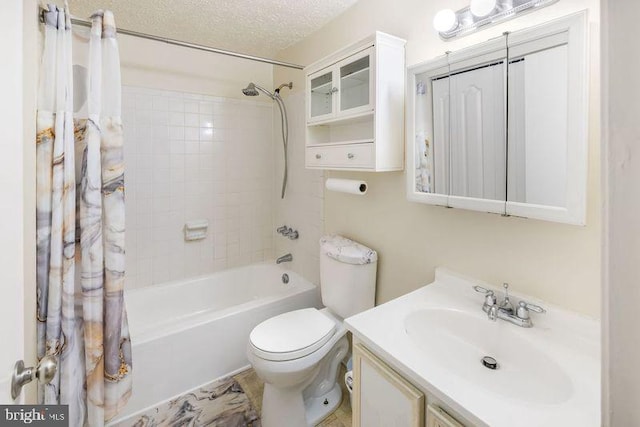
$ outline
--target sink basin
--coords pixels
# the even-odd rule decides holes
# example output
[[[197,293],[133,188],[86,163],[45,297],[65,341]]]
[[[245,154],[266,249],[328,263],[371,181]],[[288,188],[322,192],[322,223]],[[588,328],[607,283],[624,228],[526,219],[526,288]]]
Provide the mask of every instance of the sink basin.
[[[513,330],[519,328],[504,321],[490,322],[483,313],[476,315],[460,310],[452,309],[429,308],[411,312],[404,319],[405,331],[410,340],[425,358],[427,363],[439,364],[456,376],[492,392],[508,398],[546,404],[557,404],[567,401],[573,394],[572,381],[562,368],[541,350],[522,336],[530,330]],[[490,356],[497,360],[498,368],[494,370],[485,367],[481,361],[484,356]]]
[[[425,394],[427,401],[437,402],[458,415],[462,424],[489,427],[523,427],[560,426],[600,427],[600,327],[599,322],[542,302],[547,311],[544,315],[535,315],[533,328],[521,328],[504,320],[490,321],[481,309],[482,299],[473,288],[480,281],[438,268],[434,282],[407,294],[346,319],[344,323],[353,334],[354,343],[363,345]],[[513,292],[513,299],[537,302],[534,297]],[[484,357],[495,358],[498,369],[492,370],[492,363],[481,363]]]

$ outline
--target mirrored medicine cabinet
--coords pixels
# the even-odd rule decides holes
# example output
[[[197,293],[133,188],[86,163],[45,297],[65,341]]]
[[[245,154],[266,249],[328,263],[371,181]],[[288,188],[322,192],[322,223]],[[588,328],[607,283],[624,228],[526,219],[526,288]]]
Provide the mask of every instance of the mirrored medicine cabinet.
[[[538,26],[506,34],[501,37],[408,68],[407,91],[407,194],[410,201],[580,225],[585,225],[588,134],[588,123],[586,15],[585,11]]]

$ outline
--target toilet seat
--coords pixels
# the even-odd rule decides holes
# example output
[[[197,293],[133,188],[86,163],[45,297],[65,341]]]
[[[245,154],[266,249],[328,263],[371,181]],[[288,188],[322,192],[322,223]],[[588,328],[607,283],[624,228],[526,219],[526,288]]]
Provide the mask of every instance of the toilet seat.
[[[313,307],[280,314],[265,321],[254,328],[250,335],[249,339],[253,353],[261,359],[275,361],[288,361],[306,356],[316,351],[329,341],[335,332],[336,328],[336,322]]]

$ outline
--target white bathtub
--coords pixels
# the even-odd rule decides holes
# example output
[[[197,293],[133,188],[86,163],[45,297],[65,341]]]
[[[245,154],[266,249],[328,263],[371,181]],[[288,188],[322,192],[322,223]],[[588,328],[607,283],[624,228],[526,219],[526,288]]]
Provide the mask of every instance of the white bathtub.
[[[116,422],[133,414],[219,378],[240,371],[249,365],[245,353],[249,334],[256,325],[270,317],[287,311],[319,305],[318,291],[314,285],[295,273],[271,264],[258,264],[225,271],[208,276],[134,290],[125,293],[132,345],[134,370],[132,395],[127,406],[117,418]],[[288,284],[283,284],[282,273],[287,273],[290,279]]]

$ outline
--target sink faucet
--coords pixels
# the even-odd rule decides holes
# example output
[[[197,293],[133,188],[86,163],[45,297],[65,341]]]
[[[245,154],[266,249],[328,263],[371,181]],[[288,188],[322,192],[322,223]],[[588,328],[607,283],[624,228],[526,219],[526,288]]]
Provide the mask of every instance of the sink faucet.
[[[508,284],[504,282],[505,295],[502,302],[498,305],[494,292],[480,286],[473,286],[473,289],[477,292],[485,294],[485,298],[482,308],[485,313],[487,313],[489,320],[494,321],[498,319],[502,319],[521,327],[529,328],[533,326],[530,316],[530,311],[541,313],[546,313],[545,309],[539,306],[523,301],[519,301],[517,309],[514,310],[513,305],[510,301],[508,291]]]
[[[293,258],[291,253],[288,253],[284,255],[278,258],[277,257],[276,264],[280,264],[286,262],[290,262],[294,259]]]

